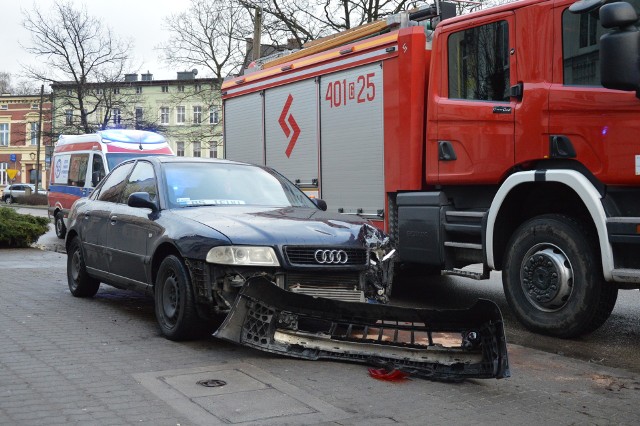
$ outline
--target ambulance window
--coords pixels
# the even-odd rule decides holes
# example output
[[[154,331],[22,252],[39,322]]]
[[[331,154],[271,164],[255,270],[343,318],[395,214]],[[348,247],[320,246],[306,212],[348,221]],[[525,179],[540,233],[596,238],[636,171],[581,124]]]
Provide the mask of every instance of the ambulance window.
[[[89,155],[88,153],[86,154],[72,154],[70,158],[67,184],[70,186],[84,187],[86,178]]]
[[[96,186],[104,177],[106,175],[103,160],[101,155],[94,153],[92,161],[92,186]]]
[[[468,29],[451,34],[448,39],[448,62],[449,98],[454,99],[482,100],[491,101],[509,101],[510,70],[509,63],[509,34],[507,21],[503,20]]]
[[[606,30],[600,24],[598,9],[590,13],[580,14],[570,13],[568,9],[563,12],[562,21],[563,53],[563,81],[565,85],[588,86],[600,86],[599,40]],[[640,0],[627,0],[637,10],[640,14]]]

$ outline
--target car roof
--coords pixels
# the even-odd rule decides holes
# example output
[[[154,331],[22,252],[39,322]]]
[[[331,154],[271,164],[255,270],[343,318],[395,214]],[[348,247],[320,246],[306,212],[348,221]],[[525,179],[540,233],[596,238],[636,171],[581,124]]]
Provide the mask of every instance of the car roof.
[[[230,160],[223,159],[209,158],[192,157],[170,156],[153,156],[144,158],[159,163],[193,163],[226,164],[234,164],[254,166],[261,167],[261,166],[243,162],[239,162]]]

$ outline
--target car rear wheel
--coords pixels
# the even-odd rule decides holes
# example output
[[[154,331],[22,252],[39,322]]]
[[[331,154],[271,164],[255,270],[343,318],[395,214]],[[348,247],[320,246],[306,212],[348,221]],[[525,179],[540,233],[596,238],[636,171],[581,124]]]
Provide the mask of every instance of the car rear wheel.
[[[181,259],[173,255],[169,255],[161,263],[157,276],[154,289],[155,313],[163,335],[170,340],[186,340],[196,337],[200,332],[198,316],[196,311],[190,279],[185,266]]]
[[[56,236],[61,239],[64,239],[67,231],[64,222],[63,217],[63,213],[60,211],[55,214],[55,220],[54,218]]]
[[[67,273],[69,289],[73,296],[78,297],[93,297],[97,292],[100,285],[99,281],[89,276],[87,272],[79,240],[76,236],[70,243],[68,251],[67,264]]]

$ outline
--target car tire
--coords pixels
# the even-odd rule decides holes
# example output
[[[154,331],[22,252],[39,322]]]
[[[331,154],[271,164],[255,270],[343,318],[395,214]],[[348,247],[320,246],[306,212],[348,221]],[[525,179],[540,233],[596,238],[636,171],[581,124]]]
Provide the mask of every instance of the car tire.
[[[5,201],[6,204],[12,204],[14,201],[13,197],[10,195],[6,197],[4,201]]]
[[[67,253],[67,270],[68,284],[71,294],[76,297],[93,297],[97,292],[100,285],[100,281],[94,278],[90,277],[87,271],[80,244],[79,238],[75,237],[70,243]]]
[[[503,283],[506,299],[520,322],[532,331],[563,338],[571,338],[592,332],[606,321],[614,307],[618,291],[614,284],[605,282],[602,273],[601,259],[595,235],[580,222],[565,215],[550,214],[532,218],[517,229],[509,242],[503,269]]]
[[[61,239],[64,239],[66,235],[67,230],[63,219],[63,214],[60,210],[55,214],[54,219],[54,223],[56,236]]]
[[[190,278],[182,260],[176,256],[170,254],[162,262],[159,268],[154,288],[155,310],[156,317],[162,333],[167,339],[176,341],[192,339],[199,336],[201,330],[199,318],[196,310]]]

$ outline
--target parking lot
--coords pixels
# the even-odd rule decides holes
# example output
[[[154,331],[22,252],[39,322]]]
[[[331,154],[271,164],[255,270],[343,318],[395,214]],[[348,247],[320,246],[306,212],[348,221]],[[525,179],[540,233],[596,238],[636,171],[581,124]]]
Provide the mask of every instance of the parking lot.
[[[2,295],[0,308],[0,424],[253,424],[486,424],[634,424],[640,409],[637,405],[640,377],[633,368],[613,368],[597,360],[590,362],[562,355],[515,344],[508,345],[512,377],[504,380],[471,380],[455,384],[416,379],[395,383],[372,380],[364,366],[356,364],[304,361],[269,355],[211,338],[179,344],[162,338],[154,317],[152,300],[103,285],[95,298],[87,300],[72,298],[66,284],[66,255],[52,251],[26,250],[3,250],[0,258]],[[220,387],[202,387],[197,382],[224,384]],[[511,325],[507,314],[508,334]]]

